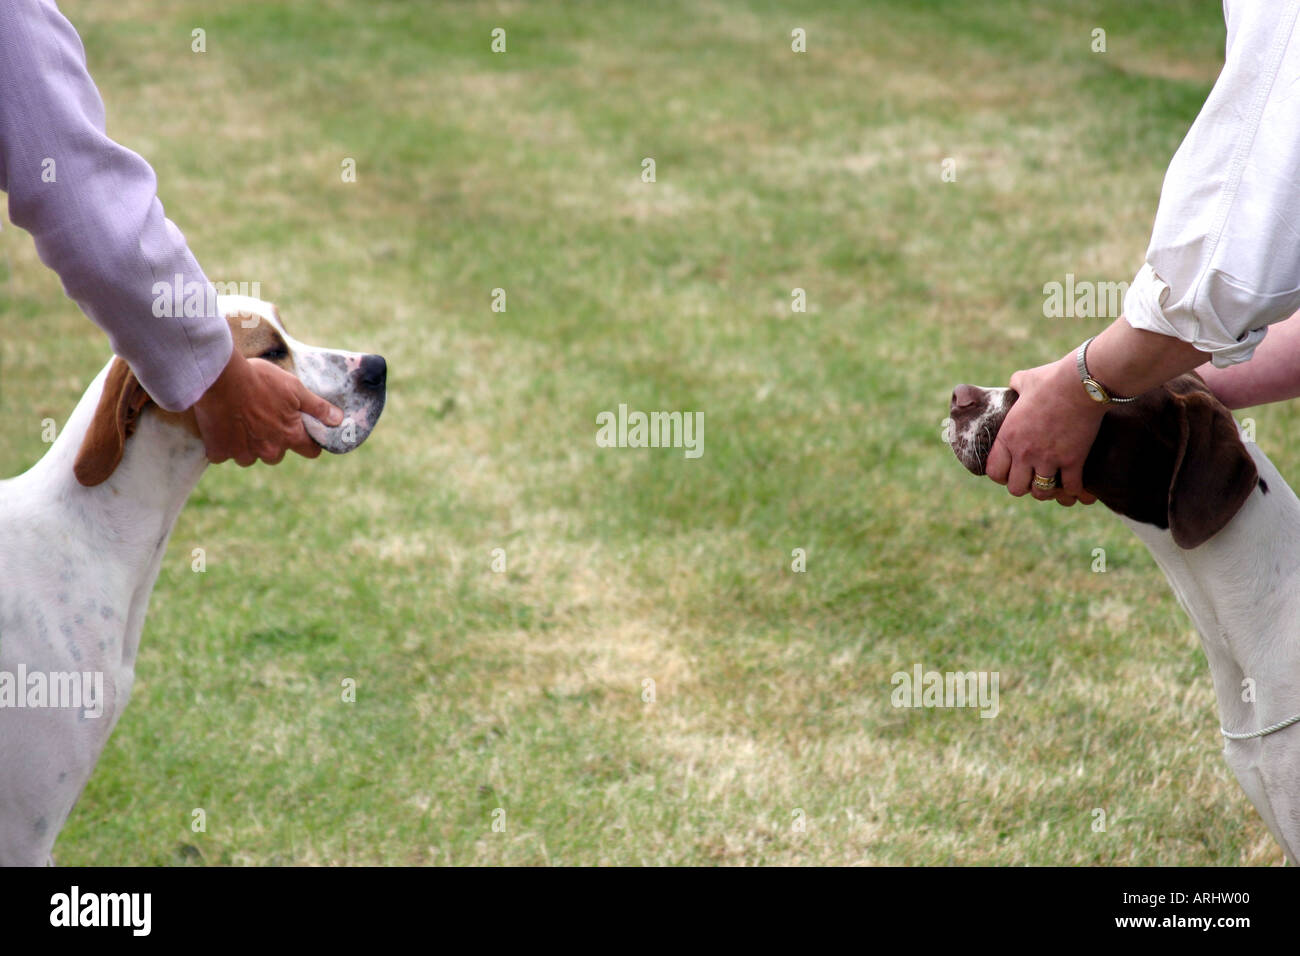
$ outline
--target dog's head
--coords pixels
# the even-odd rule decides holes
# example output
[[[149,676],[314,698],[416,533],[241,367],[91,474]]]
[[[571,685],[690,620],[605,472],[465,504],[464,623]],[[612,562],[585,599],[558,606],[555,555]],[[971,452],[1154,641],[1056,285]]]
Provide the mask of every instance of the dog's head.
[[[386,362],[381,356],[308,346],[289,335],[274,304],[243,296],[218,296],[218,308],[230,327],[235,345],[244,357],[266,360],[294,374],[310,390],[343,410],[344,420],[333,428],[304,413],[304,426],[314,441],[327,451],[341,455],[359,446],[371,433],[384,407],[386,391]],[[112,360],[101,396],[73,467],[77,480],[86,487],[100,484],[110,476],[122,459],[126,443],[146,408],[197,437],[199,433],[193,410],[170,413],[154,405],[125,361],[118,357]]]
[[[1112,406],[1105,416],[1084,466],[1084,487],[1113,510],[1132,519],[1171,530],[1174,541],[1184,549],[1196,548],[1218,532],[1233,518],[1259,483],[1255,464],[1241,440],[1231,414],[1193,372],[1143,394],[1136,402]],[[960,385],[953,392],[950,406],[953,451],[962,464],[975,475],[983,475],[988,455],[1002,423],[1018,396],[1014,390]]]

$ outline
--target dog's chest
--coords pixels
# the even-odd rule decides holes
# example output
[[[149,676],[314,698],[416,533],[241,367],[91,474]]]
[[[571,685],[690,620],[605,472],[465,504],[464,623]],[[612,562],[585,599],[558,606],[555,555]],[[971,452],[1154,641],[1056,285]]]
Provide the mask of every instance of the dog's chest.
[[[1189,550],[1178,548],[1169,531],[1123,519],[1150,551],[1208,647],[1219,645],[1234,659],[1244,663],[1252,657],[1260,646],[1279,642],[1300,632],[1300,501],[1263,453],[1250,446],[1264,485],[1254,491],[1232,520],[1202,546]]]
[[[0,681],[9,681],[8,690],[13,693],[21,675],[23,686],[16,689],[29,694],[73,680],[91,679],[103,685],[109,719],[125,701],[133,676],[135,642],[128,633],[130,592],[122,569],[65,528],[53,524],[37,509],[13,515],[0,533]],[[0,493],[0,507],[7,503]]]

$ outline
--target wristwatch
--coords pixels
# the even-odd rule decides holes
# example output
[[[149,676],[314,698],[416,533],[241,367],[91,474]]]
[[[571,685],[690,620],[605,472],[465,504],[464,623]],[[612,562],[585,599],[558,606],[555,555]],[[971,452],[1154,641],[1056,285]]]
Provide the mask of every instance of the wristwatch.
[[[1086,349],[1096,336],[1093,336],[1083,342],[1076,352],[1076,366],[1084,388],[1090,398],[1101,404],[1121,404],[1136,401],[1135,397],[1119,397],[1112,394],[1100,383],[1090,375],[1086,362]]]

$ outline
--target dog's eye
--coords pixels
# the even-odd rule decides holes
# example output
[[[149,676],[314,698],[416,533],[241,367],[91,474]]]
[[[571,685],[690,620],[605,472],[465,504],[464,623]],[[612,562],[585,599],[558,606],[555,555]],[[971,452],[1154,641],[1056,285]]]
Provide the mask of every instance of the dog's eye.
[[[282,346],[276,346],[266,350],[258,356],[261,359],[274,362],[286,358],[288,354],[287,350]]]

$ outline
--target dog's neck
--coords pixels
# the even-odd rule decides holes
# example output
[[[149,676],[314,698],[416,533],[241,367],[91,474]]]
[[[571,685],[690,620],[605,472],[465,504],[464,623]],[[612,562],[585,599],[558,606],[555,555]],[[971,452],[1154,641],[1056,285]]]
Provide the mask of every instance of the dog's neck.
[[[1125,520],[1162,563],[1173,563],[1187,570],[1189,578],[1196,582],[1222,623],[1248,611],[1254,620],[1260,605],[1278,586],[1278,582],[1300,572],[1300,501],[1265,454],[1253,443],[1247,445],[1262,484],[1253,491],[1230,522],[1200,547],[1184,551],[1175,544],[1169,531],[1130,520]]]
[[[1175,545],[1170,531],[1124,518],[1125,522],[1150,550],[1182,605],[1196,625],[1212,664],[1221,711],[1226,720],[1242,721],[1241,688],[1233,681],[1222,682],[1222,675],[1237,672],[1221,664],[1225,660],[1243,662],[1256,659],[1261,648],[1293,640],[1296,626],[1287,605],[1300,583],[1300,500],[1264,453],[1253,443],[1247,445],[1263,485],[1254,491],[1231,521],[1201,546],[1187,551]]]
[[[59,501],[64,513],[77,516],[87,540],[102,540],[109,545],[103,552],[138,576],[153,574],[179,512],[201,476],[207,463],[202,441],[183,428],[162,420],[150,407],[142,413],[133,435],[126,441],[121,462],[106,481],[93,487],[83,487],[76,479],[72,468],[88,429],[104,385],[107,367],[90,385],[47,454],[20,479],[39,482],[47,489],[46,494]]]

